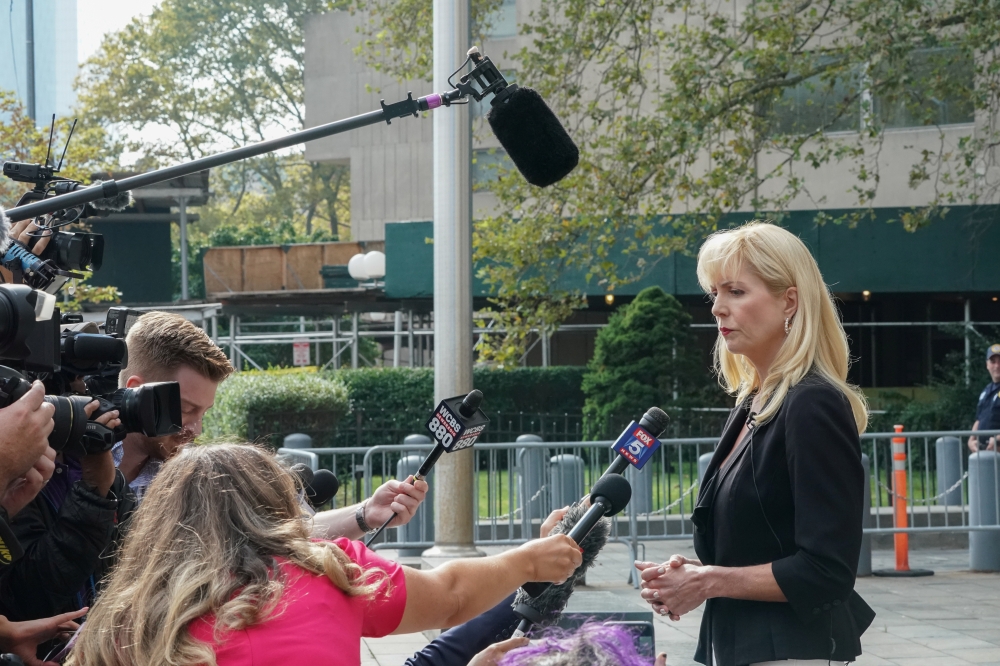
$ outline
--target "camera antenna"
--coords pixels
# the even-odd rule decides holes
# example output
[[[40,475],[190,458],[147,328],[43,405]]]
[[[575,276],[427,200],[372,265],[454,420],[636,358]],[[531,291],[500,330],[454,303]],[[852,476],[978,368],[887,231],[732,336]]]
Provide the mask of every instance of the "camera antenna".
[[[59,166],[55,169],[56,173],[60,171],[71,139],[73,135],[78,119],[75,118],[71,126],[64,149],[60,158]]]
[[[50,135],[48,143],[46,156],[44,164],[46,167],[50,166],[49,161],[54,133],[54,127],[56,114],[53,112],[50,128]]]

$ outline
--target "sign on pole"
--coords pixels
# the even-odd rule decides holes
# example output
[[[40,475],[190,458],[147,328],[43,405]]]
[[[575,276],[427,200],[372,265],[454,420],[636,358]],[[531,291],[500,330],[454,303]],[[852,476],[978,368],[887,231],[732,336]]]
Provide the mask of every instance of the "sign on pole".
[[[293,366],[310,366],[310,344],[308,340],[299,338],[293,340]]]

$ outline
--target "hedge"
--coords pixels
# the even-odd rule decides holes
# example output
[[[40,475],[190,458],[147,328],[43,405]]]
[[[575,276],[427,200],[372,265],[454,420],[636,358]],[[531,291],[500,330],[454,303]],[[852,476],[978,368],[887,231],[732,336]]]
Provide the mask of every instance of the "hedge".
[[[260,424],[268,418],[278,418],[297,413],[321,414],[326,425],[333,426],[349,412],[350,405],[347,388],[342,382],[315,373],[299,372],[252,371],[237,373],[224,381],[217,393],[214,407],[205,415],[204,430],[207,438],[232,437],[245,438],[261,434],[260,426],[253,432],[248,431],[248,424]]]
[[[284,434],[303,431],[313,436],[315,445],[340,446],[356,444],[359,437],[366,444],[396,442],[400,432],[421,432],[426,415],[433,407],[434,376],[431,368],[366,368],[326,372],[277,370],[241,372],[226,380],[220,388],[214,405],[205,418],[205,436],[209,439],[223,437],[256,438],[266,434],[272,445],[279,445]],[[554,367],[505,370],[482,368],[474,370],[474,385],[485,393],[483,408],[490,414],[581,414],[584,397],[580,388],[584,367]],[[362,433],[351,435],[359,418],[363,418]]]
[[[581,413],[584,400],[581,384],[585,367],[566,366],[543,368],[518,368],[510,370],[480,368],[474,369],[474,386],[484,393],[483,409],[489,413]],[[356,370],[344,369],[326,375],[341,381],[347,387],[353,411],[377,412],[382,410],[395,412],[414,411],[426,412],[433,407],[434,378],[432,368],[365,368]]]

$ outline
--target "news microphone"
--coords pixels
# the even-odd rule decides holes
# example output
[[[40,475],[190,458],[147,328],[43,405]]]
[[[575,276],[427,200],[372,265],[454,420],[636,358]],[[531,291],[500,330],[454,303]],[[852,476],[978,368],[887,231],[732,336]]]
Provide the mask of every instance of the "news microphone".
[[[427,456],[414,476],[414,481],[425,479],[441,455],[446,452],[453,452],[471,447],[489,424],[489,419],[480,408],[483,398],[482,392],[476,388],[466,395],[445,399],[440,402],[426,425],[435,442],[435,447]],[[369,546],[398,514],[393,513],[372,535],[364,544]]]
[[[511,605],[514,613],[521,621],[517,629],[518,636],[523,635],[533,626],[545,626],[555,623],[568,601],[577,584],[583,580],[587,571],[593,564],[609,537],[611,525],[610,521],[602,517],[579,544],[583,551],[583,561],[571,577],[561,584],[549,586],[536,596],[532,596],[523,588],[518,591]],[[586,515],[588,508],[582,503],[576,503],[571,506],[564,517],[553,529],[551,534],[564,534],[570,532]]]
[[[511,84],[493,98],[487,119],[494,134],[518,170],[530,184],[540,187],[547,187],[562,179],[576,167],[579,161],[579,150],[553,112],[535,90]]]
[[[602,476],[594,486],[590,494],[591,505],[566,534],[578,545],[583,546],[587,536],[591,533],[604,517],[610,517],[622,511],[630,501],[632,492],[630,484],[623,476],[616,474]],[[549,582],[530,582],[522,586],[521,590],[530,597],[537,597],[553,586]]]
[[[314,472],[310,467],[303,463],[297,463],[289,469],[298,476],[302,483],[306,499],[311,507],[315,508],[327,503],[335,496],[339,489],[340,485],[338,478],[329,470],[321,469]]]
[[[612,446],[612,450],[619,454],[611,464],[605,474],[622,474],[630,463],[640,470],[660,446],[659,437],[666,428],[669,422],[669,416],[661,409],[655,406],[650,408],[641,418],[638,424],[634,421],[629,424]]]

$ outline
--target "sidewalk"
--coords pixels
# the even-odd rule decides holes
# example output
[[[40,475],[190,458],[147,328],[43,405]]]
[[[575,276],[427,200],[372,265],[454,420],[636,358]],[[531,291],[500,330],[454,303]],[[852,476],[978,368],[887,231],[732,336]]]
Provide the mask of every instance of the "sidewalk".
[[[856,590],[878,612],[874,623],[862,637],[863,654],[857,661],[858,666],[965,666],[971,664],[1000,665],[1000,574],[968,573],[968,550],[915,550],[910,553],[910,567],[933,569],[936,575],[924,578],[886,578],[870,577],[857,579]],[[588,575],[585,589],[610,592],[643,608],[648,607],[627,583],[628,549],[621,544],[608,544]],[[657,651],[667,651],[670,666],[692,666],[701,616],[699,608],[675,623],[654,615]],[[428,642],[422,633],[365,640],[362,649],[362,666],[401,666],[407,657]],[[674,552],[694,556],[690,541],[648,543],[644,559],[663,562]],[[874,551],[873,568],[891,568],[895,560],[891,551]]]

